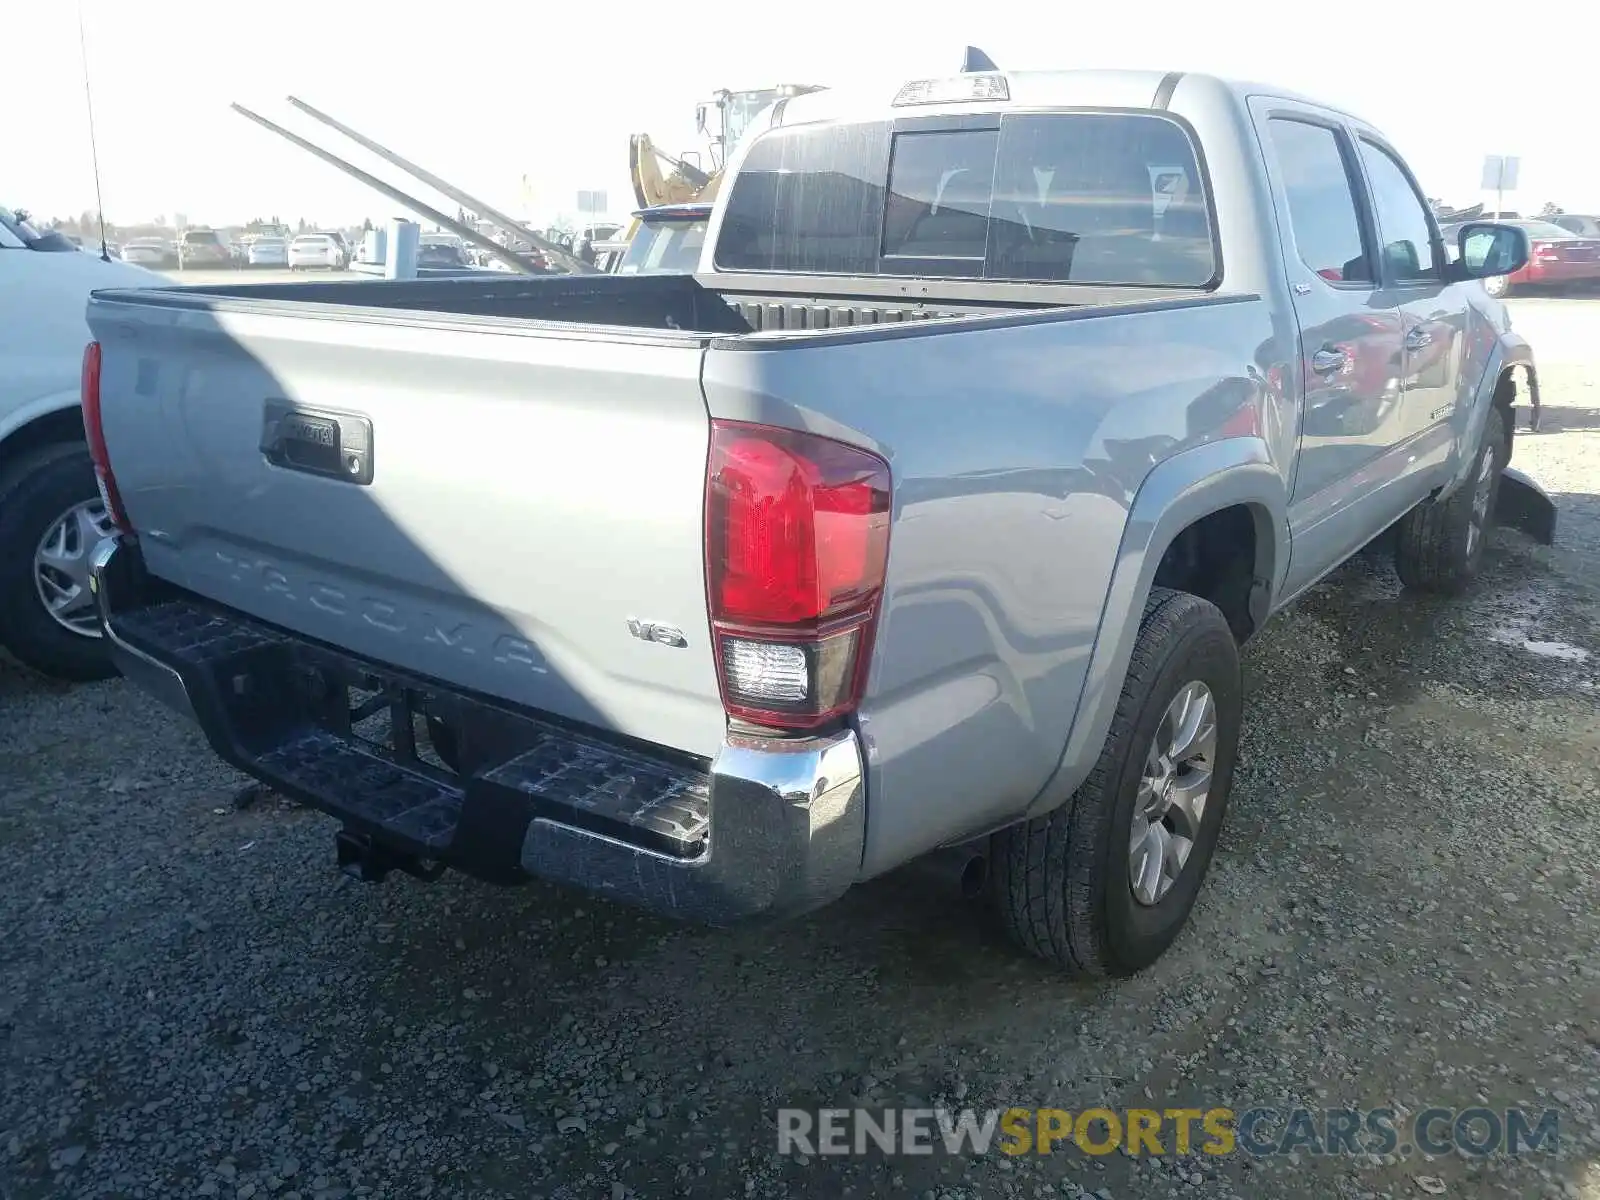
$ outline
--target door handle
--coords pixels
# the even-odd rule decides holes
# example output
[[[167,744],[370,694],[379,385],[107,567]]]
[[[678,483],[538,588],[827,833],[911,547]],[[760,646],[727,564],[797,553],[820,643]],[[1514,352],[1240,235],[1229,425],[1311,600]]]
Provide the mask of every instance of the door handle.
[[[1405,334],[1404,345],[1407,350],[1418,350],[1433,344],[1433,335],[1421,326],[1414,326]]]
[[[1348,355],[1346,351],[1340,348],[1324,347],[1313,354],[1310,361],[1313,372],[1320,374],[1327,374],[1338,370],[1345,366],[1348,360]]]

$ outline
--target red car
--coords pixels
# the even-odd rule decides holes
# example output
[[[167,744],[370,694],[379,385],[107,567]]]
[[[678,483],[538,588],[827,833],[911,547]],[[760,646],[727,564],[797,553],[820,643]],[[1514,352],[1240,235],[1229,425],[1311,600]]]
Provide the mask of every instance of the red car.
[[[1580,236],[1547,220],[1520,219],[1502,222],[1525,229],[1530,243],[1530,259],[1526,266],[1509,276],[1490,277],[1482,282],[1490,296],[1503,297],[1513,289],[1533,285],[1543,286],[1600,283],[1600,239]],[[1459,225],[1447,226],[1441,231],[1447,244],[1453,249]]]

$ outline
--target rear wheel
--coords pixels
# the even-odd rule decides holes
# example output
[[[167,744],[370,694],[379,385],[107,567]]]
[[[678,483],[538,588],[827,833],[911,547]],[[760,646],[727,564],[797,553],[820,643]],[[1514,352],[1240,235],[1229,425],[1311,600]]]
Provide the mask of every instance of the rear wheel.
[[[1512,290],[1509,276],[1500,275],[1487,278],[1483,280],[1483,285],[1486,292],[1490,297],[1499,299],[1508,296]]]
[[[9,475],[0,498],[0,638],[17,659],[45,675],[72,681],[103,679],[115,673],[104,645],[89,584],[89,562],[98,543],[114,531],[100,498],[88,452],[83,447],[55,446],[28,458]]]
[[[1099,760],[1085,783],[1057,810],[994,835],[992,892],[1002,924],[1021,947],[1077,976],[1126,976],[1153,963],[1169,946],[1188,918],[1209,864],[1225,813],[1242,714],[1242,687],[1236,642],[1222,613],[1213,604],[1190,594],[1155,588],[1147,604],[1123,689]]]

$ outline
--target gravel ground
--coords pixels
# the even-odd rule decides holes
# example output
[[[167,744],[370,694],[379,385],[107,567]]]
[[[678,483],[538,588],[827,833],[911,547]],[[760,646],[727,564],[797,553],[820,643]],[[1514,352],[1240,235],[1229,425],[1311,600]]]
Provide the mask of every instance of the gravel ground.
[[[1516,460],[1560,495],[1564,526],[1553,550],[1500,532],[1474,595],[1452,604],[1403,598],[1384,558],[1367,553],[1277,621],[1246,653],[1250,718],[1224,839],[1191,927],[1155,969],[1115,986],[1068,985],[1000,943],[974,908],[901,877],[875,881],[815,918],[780,928],[726,933],[685,928],[545,885],[500,891],[460,879],[363,887],[332,870],[332,821],[269,798],[236,805],[241,778],[212,759],[196,733],[121,683],[52,688],[0,664],[0,1148],[0,1199],[89,1196],[345,1197],[838,1197],[1450,1196],[1600,1197],[1600,891],[1594,870],[1600,719],[1600,353],[1565,342],[1548,356],[1545,433],[1518,436]],[[777,1106],[931,1104],[1156,1106],[1557,1107],[1560,1152],[1490,1159],[1008,1157],[777,1158]],[[1570,311],[1528,301],[1524,328],[1573,321]]]

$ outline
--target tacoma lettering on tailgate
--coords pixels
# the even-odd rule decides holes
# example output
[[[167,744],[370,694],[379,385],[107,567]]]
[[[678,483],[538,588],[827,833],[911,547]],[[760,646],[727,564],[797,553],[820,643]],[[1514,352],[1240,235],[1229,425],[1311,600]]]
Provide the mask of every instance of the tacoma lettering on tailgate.
[[[540,650],[531,641],[450,615],[438,614],[423,608],[348,592],[339,586],[312,579],[293,579],[279,566],[265,559],[238,556],[216,549],[216,559],[229,579],[237,583],[255,583],[280,601],[308,605],[323,613],[403,638],[420,639],[425,645],[445,647],[470,658],[485,657],[497,664],[521,668],[542,674],[549,670]]]

